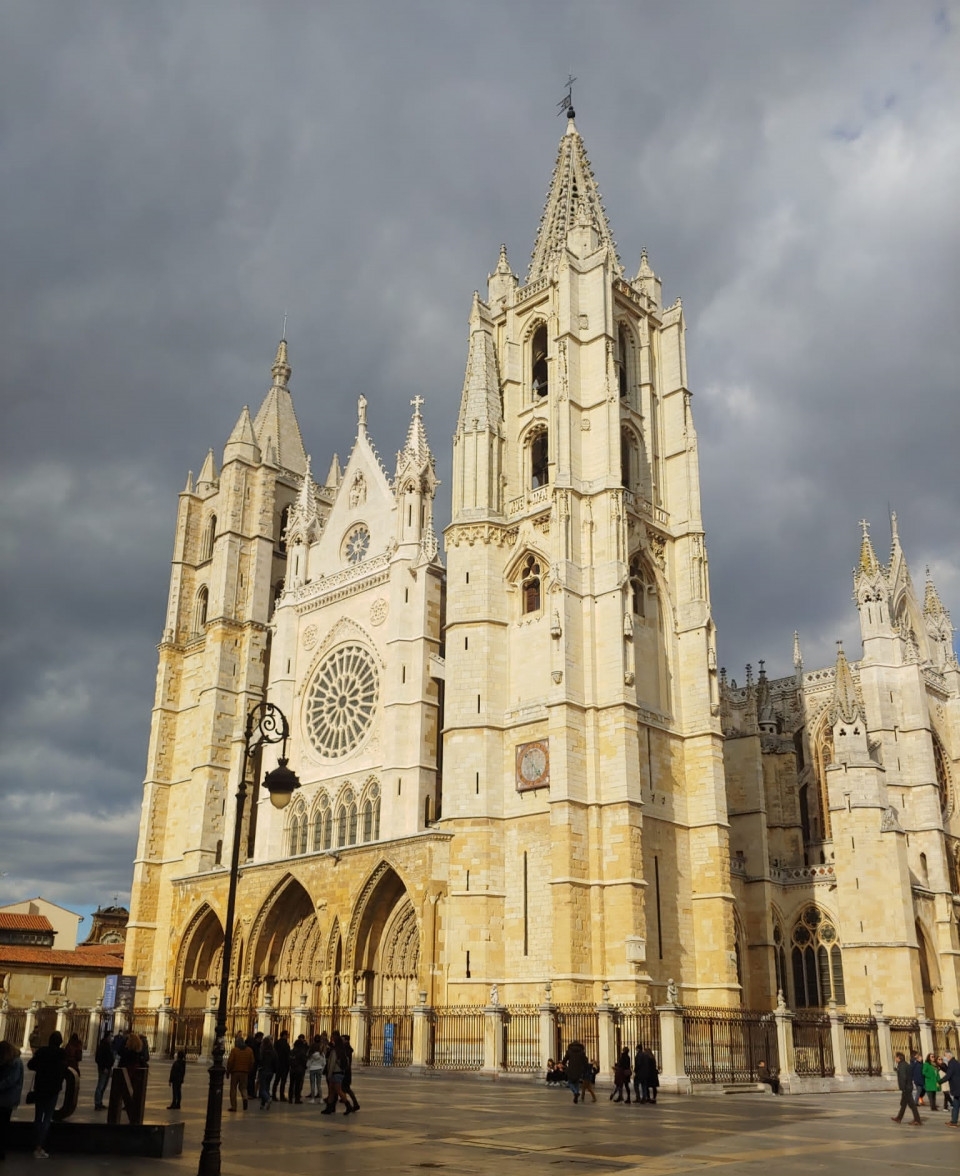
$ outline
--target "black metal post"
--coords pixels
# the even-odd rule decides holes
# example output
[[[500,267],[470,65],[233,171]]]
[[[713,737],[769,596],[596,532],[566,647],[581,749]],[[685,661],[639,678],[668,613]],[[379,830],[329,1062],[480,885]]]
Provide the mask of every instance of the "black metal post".
[[[231,855],[222,965],[215,1037],[209,1074],[209,1083],[205,1125],[197,1176],[221,1176],[221,1136],[226,1024],[241,837],[247,786],[246,780],[251,752],[266,743],[286,742],[289,732],[287,720],[280,710],[270,702],[260,702],[248,713],[245,731],[243,761],[237,790],[234,834]],[[254,741],[254,732],[259,733]]]

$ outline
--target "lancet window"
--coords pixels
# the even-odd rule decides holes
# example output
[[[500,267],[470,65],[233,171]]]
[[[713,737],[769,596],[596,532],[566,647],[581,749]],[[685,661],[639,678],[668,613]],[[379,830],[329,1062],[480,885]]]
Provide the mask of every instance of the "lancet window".
[[[363,803],[362,814],[362,841],[367,842],[379,840],[380,814],[380,790],[378,784],[373,784],[368,791],[367,796]]]
[[[645,617],[647,613],[647,595],[655,592],[655,580],[653,575],[642,556],[638,553],[632,559],[630,565],[630,588],[631,606],[633,614],[639,617]]]
[[[534,433],[530,441],[530,453],[531,487],[535,489],[549,484],[549,446],[548,431],[544,428]]]
[[[933,747],[935,766],[935,780],[938,792],[940,806],[942,815],[947,817],[951,808],[950,782],[947,761],[942,744],[936,735],[933,735]]]
[[[308,824],[307,815],[302,806],[297,806],[291,815],[288,834],[288,851],[290,856],[296,856],[307,852],[308,831]]]
[[[817,789],[814,796],[815,804],[809,808],[809,826],[812,840],[829,839],[831,835],[826,774],[827,767],[833,762],[834,755],[833,730],[826,716],[818,729],[814,747],[814,766],[817,783]],[[810,798],[808,794],[808,807]]]
[[[277,538],[277,550],[282,553],[285,553],[287,549],[287,534],[290,511],[290,505],[284,507],[280,514]]]
[[[331,806],[329,800],[324,797],[314,815],[313,834],[313,851],[326,850],[331,849],[332,843],[333,823]]]
[[[617,335],[617,346],[616,363],[619,395],[622,400],[627,399],[629,386],[628,367],[628,350],[627,333],[622,323],[618,328]]]
[[[194,631],[197,635],[202,634],[208,618],[209,595],[209,591],[206,586],[202,586],[198,591],[195,604],[194,627]]]
[[[531,346],[531,387],[534,400],[545,397],[548,393],[547,336],[547,329],[546,324],[541,324],[534,333]]]
[[[358,808],[352,793],[348,792],[341,801],[337,814],[337,847],[356,844],[358,829]]]
[[[521,610],[523,614],[538,612],[541,607],[541,567],[537,557],[531,554],[526,558],[521,576]]]
[[[832,1000],[845,1004],[842,955],[834,922],[815,905],[810,905],[803,910],[793,929],[791,940],[791,950],[795,1007],[824,1007]]]
[[[211,513],[205,529],[201,555],[201,561],[206,561],[211,559],[213,555],[217,524],[217,516]]]

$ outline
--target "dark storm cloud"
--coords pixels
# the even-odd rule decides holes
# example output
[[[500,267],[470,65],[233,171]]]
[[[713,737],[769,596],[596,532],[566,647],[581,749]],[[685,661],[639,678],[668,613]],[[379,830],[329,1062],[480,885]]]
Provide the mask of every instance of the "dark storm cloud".
[[[857,647],[849,578],[864,514],[884,551],[887,503],[896,509],[916,580],[929,561],[947,607],[960,608],[956,450],[958,121],[956,4],[756,3],[54,4],[7,4],[0,55],[4,429],[5,457],[0,479],[5,612],[0,744],[0,901],[36,893],[77,906],[128,892],[177,493],[210,445],[219,452],[243,404],[259,404],[285,309],[298,414],[316,470],[350,449],[358,394],[368,396],[370,429],[388,466],[403,437],[412,395],[421,394],[441,477],[440,519],[448,517],[449,452],[462,376],[469,305],[506,240],[514,269],[524,273],[563,123],[552,115],[568,70],[576,73],[578,118],[629,273],[646,245],[669,299],[683,295],[721,660],[732,669],[765,656],[773,673],[788,671],[793,627],[800,629],[809,666],[830,658],[837,635]]]

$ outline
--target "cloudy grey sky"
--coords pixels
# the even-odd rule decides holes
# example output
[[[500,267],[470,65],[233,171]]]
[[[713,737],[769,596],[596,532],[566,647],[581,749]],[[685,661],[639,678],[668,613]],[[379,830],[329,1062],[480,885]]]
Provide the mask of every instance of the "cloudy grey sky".
[[[4,594],[0,726],[0,902],[40,894],[78,909],[128,894],[178,490],[211,444],[220,450],[243,404],[259,404],[286,309],[295,403],[316,468],[349,449],[358,394],[368,397],[370,430],[384,455],[401,445],[411,397],[421,393],[441,478],[441,519],[449,516],[449,452],[463,370],[469,306],[506,241],[515,270],[525,271],[564,120],[554,116],[568,71],[576,74],[577,117],[627,269],[634,273],[644,245],[670,299],[684,298],[720,659],[734,676],[763,656],[773,674],[789,671],[794,627],[800,630],[808,667],[831,658],[837,636],[858,648],[850,580],[862,515],[872,520],[880,554],[888,544],[887,506],[896,510],[916,580],[929,562],[945,603],[960,618],[960,489],[956,478],[960,150],[960,3],[805,0],[442,2],[103,3],[6,0],[0,11],[0,260],[4,458],[0,475],[0,542]]]

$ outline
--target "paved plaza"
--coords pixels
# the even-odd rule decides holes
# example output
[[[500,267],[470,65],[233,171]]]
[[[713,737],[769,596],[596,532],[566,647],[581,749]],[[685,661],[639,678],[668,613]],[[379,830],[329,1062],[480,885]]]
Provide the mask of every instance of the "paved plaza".
[[[946,1114],[922,1109],[925,1125],[921,1130],[889,1121],[899,1102],[896,1094],[841,1094],[774,1098],[768,1094],[709,1097],[663,1096],[657,1107],[613,1104],[601,1089],[596,1105],[574,1106],[568,1093],[531,1082],[483,1080],[464,1076],[411,1077],[406,1074],[360,1070],[354,1084],[362,1109],[354,1116],[321,1117],[319,1106],[276,1104],[262,1113],[252,1101],[248,1112],[224,1113],[222,1176],[288,1176],[409,1174],[442,1169],[450,1173],[531,1176],[568,1172],[583,1176],[606,1174],[762,1173],[766,1176],[809,1176],[814,1173],[872,1176],[889,1172],[956,1172],[960,1166],[960,1130],[945,1129]],[[205,1109],[206,1069],[191,1064],[184,1093],[185,1146],[183,1156],[168,1160],[52,1156],[47,1162],[12,1152],[3,1168],[4,1176],[44,1170],[86,1176],[102,1173],[173,1176],[196,1173]],[[178,1115],[165,1110],[169,1090],[161,1084],[170,1067],[157,1064],[148,1105],[151,1122]],[[31,1108],[20,1106],[17,1118],[32,1118]]]

